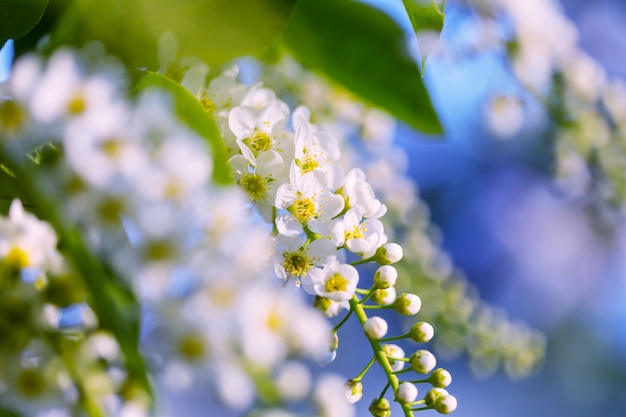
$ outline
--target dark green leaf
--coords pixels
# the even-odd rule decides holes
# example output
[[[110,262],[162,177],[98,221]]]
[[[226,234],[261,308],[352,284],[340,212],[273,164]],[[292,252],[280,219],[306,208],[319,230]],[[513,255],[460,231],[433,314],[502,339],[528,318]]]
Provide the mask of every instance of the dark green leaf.
[[[445,6],[444,0],[402,0],[419,42],[422,65],[422,75],[424,72],[424,68],[427,57],[430,53],[443,28],[444,22],[444,15],[443,10]]]
[[[384,109],[397,118],[422,132],[434,134],[442,134],[442,128],[422,80],[418,66],[408,53],[403,31],[389,16],[374,7],[352,0],[301,0],[282,38],[292,54],[306,67],[320,71],[371,103]]]
[[[161,74],[145,71],[140,71],[141,78],[133,89],[136,91],[141,91],[153,87],[164,89],[173,95],[178,116],[191,128],[208,141],[212,149],[214,170],[213,175],[213,179],[217,182],[223,184],[233,183],[232,177],[228,162],[228,154],[216,123],[212,116],[206,112],[195,97],[187,90],[178,83]]]
[[[71,12],[61,24],[55,38],[58,43],[82,44],[86,40],[97,39],[104,43],[108,51],[121,57],[129,66],[157,69],[158,41],[165,32],[174,33],[179,47],[176,53],[183,55],[195,55],[210,65],[224,62],[233,58],[258,52],[267,47],[285,26],[298,0],[113,0],[106,2],[95,0],[72,0]]]
[[[40,20],[48,4],[48,0],[0,0],[0,46],[1,48],[8,39],[18,39],[27,34]]]

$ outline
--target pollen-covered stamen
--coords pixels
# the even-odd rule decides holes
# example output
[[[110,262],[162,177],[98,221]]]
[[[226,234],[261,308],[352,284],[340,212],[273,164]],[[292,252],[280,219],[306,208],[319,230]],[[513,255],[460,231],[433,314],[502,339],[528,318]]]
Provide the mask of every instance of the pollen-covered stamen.
[[[319,167],[319,163],[315,158],[310,155],[306,148],[303,151],[304,157],[300,159],[295,160],[296,165],[300,168],[303,174],[310,172]]]
[[[349,281],[339,273],[335,273],[327,279],[325,283],[324,290],[327,292],[331,292],[346,291]]]
[[[283,267],[286,273],[290,276],[304,277],[310,270],[314,265],[312,261],[308,258],[306,254],[301,251],[295,252],[287,252],[283,253],[284,260]]]
[[[204,92],[202,92],[197,95],[198,100],[204,111],[212,115],[215,110],[216,110],[216,106],[214,102],[209,98],[208,98]]]
[[[0,104],[0,126],[6,131],[17,131],[21,128],[25,121],[25,116],[24,112],[14,101],[10,100],[3,100]]]
[[[248,194],[254,202],[258,202],[266,198],[268,181],[267,179],[255,173],[251,173],[243,176],[238,182],[238,183]]]
[[[352,228],[351,230],[347,230],[344,232],[345,238],[345,240],[354,239],[364,238],[364,233],[368,230],[365,228],[365,224],[360,225],[362,226],[357,225]]]
[[[244,144],[248,146],[255,156],[257,156],[263,152],[271,149],[272,140],[269,134],[263,131],[255,130],[253,134],[249,137],[243,140]]]
[[[293,204],[290,208],[290,210],[296,219],[302,223],[306,223],[308,221],[317,217],[318,215],[316,208],[315,203],[312,198],[308,197],[304,197],[300,196]]]

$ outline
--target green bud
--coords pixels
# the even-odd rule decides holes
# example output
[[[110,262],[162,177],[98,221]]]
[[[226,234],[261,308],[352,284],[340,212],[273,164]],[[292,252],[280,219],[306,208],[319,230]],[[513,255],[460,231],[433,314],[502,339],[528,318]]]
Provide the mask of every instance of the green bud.
[[[436,359],[434,355],[430,352],[422,349],[417,351],[411,355],[410,360],[411,366],[414,371],[421,374],[426,374],[432,371],[436,365]]]
[[[431,340],[434,334],[434,330],[433,326],[426,322],[418,322],[413,325],[410,330],[409,335],[412,340],[418,343],[425,343]]]
[[[395,243],[387,243],[377,249],[374,259],[378,264],[383,265],[387,265],[395,263],[402,259],[403,255],[403,251],[401,246]]]
[[[442,368],[438,368],[433,371],[428,380],[434,387],[441,388],[445,388],[449,386],[452,381],[452,377],[450,373],[446,370]]]
[[[369,408],[370,413],[375,417],[388,417],[391,415],[391,411],[390,404],[388,400],[384,398],[376,398],[371,404]]]
[[[435,410],[442,414],[448,414],[454,411],[457,407],[457,401],[454,396],[447,394],[449,395],[442,395],[437,398],[434,404]]]
[[[430,407],[434,405],[436,401],[439,397],[444,395],[448,395],[448,391],[444,389],[440,388],[432,388],[431,390],[426,393],[424,400],[425,400],[425,404]]]

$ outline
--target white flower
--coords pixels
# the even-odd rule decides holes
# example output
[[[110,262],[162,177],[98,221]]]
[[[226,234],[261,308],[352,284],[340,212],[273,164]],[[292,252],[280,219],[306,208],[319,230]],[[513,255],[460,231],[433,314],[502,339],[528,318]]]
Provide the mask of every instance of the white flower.
[[[255,158],[261,153],[270,150],[278,152],[287,161],[293,159],[293,135],[285,129],[285,123],[289,116],[289,110],[285,103],[277,100],[258,110],[244,106],[238,106],[232,109],[229,114],[229,127],[236,137],[237,143],[242,153],[251,163],[255,164]]]
[[[250,198],[257,206],[259,210],[267,221],[271,221],[272,217],[272,208],[275,200],[277,188],[283,180],[282,175],[285,170],[285,164],[280,154],[273,150],[270,150],[260,153],[255,160],[257,164],[252,164],[248,159],[241,155],[234,155],[229,161],[233,171],[235,181],[247,193]]]
[[[332,259],[324,265],[322,269],[318,268],[314,268],[302,282],[304,289],[311,294],[321,296],[337,302],[342,302],[349,301],[353,296],[359,280],[359,274],[356,268],[348,264],[342,264],[336,259]]]
[[[398,297],[394,303],[394,307],[396,311],[403,315],[415,315],[420,311],[421,307],[421,301],[420,297],[415,294],[409,293],[404,293]]]
[[[360,400],[363,395],[363,386],[360,380],[351,379],[346,382],[344,386],[344,391],[346,399],[349,404],[353,404]]]
[[[421,374],[426,374],[430,372],[435,368],[436,364],[436,359],[434,355],[430,352],[426,350],[419,350],[411,355],[410,360],[411,366],[414,371]]]
[[[435,403],[434,407],[439,413],[444,414],[448,414],[456,410],[457,406],[457,400],[455,396],[449,395],[443,395],[438,397]]]
[[[399,346],[395,344],[385,344],[381,346],[383,350],[388,359],[390,365],[393,371],[398,371],[403,369],[405,365],[405,361],[401,360],[405,358],[405,353],[403,349]]]
[[[382,289],[392,287],[395,285],[398,275],[397,270],[393,266],[389,265],[384,265],[379,267],[374,276],[374,283],[376,287]]]
[[[344,201],[342,197],[329,191],[324,188],[322,174],[315,170],[300,176],[297,172],[297,165],[292,161],[289,177],[289,183],[282,184],[277,191],[275,206],[279,209],[286,209],[290,213],[277,216],[276,225],[280,234],[287,236],[295,236],[304,232],[303,226],[307,226],[313,232],[324,236],[329,234],[331,220],[344,209]]]
[[[56,250],[57,238],[54,229],[47,223],[39,220],[32,214],[25,212],[21,200],[14,200],[10,206],[8,219],[0,219],[0,262],[7,263],[19,269],[28,268],[36,268],[41,269],[56,268],[60,267],[60,255]]]
[[[320,417],[353,417],[355,414],[355,409],[347,401],[344,392],[345,380],[341,377],[337,375],[330,375],[326,374],[321,376],[318,381],[314,391],[314,397],[320,412]]]
[[[320,267],[326,263],[329,257],[336,255],[337,251],[336,247],[330,240],[322,238],[314,240],[310,243],[305,245],[306,241],[303,236],[288,237],[279,235],[275,240],[275,247],[276,253],[274,258],[275,272],[278,278],[283,279],[285,282],[294,276],[298,282],[308,275],[314,267]]]
[[[348,210],[342,218],[333,221],[332,228],[332,241],[339,247],[344,246],[351,252],[358,254],[363,258],[367,258],[373,255],[379,247],[387,242],[387,237],[384,232],[384,226],[379,220],[373,219],[363,219],[360,207],[355,207]]]
[[[312,384],[312,378],[311,373],[309,370],[302,362],[291,361],[282,365],[279,369],[276,376],[276,384],[282,398],[288,401],[299,401],[305,398],[310,392]]]
[[[376,199],[371,185],[367,182],[365,173],[359,169],[351,169],[346,175],[343,192],[346,199],[346,205],[351,208],[355,207],[359,207],[363,217],[377,219],[383,216],[387,210],[386,206]]]
[[[318,131],[316,127],[309,123],[310,113],[306,107],[300,106],[294,110],[293,117],[293,122],[295,133],[295,152],[294,161],[298,168],[301,175],[316,170],[323,174],[321,177],[324,181],[323,185],[327,188],[333,190],[337,189],[343,185],[344,179],[343,169],[339,163],[340,151],[335,137],[326,132]]]
[[[409,332],[410,338],[414,341],[418,343],[425,343],[431,340],[434,335],[434,329],[432,325],[426,322],[418,322],[412,326]]]
[[[417,397],[418,393],[418,389],[413,383],[407,382],[401,382],[398,387],[395,393],[395,397],[399,402],[404,403],[411,403],[415,401]]]
[[[365,320],[367,321],[363,324],[363,328],[366,334],[369,338],[377,340],[383,338],[386,334],[388,330],[388,324],[382,317],[375,316]]]
[[[395,243],[387,243],[377,249],[375,255],[375,261],[381,265],[386,265],[395,263],[402,259],[403,255],[403,251],[401,246]]]

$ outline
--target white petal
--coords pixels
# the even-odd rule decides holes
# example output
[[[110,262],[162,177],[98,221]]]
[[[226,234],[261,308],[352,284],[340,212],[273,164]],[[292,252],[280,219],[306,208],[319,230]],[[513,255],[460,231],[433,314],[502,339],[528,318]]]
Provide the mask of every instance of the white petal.
[[[278,232],[282,235],[290,237],[294,236],[298,236],[304,232],[303,228],[299,221],[292,215],[281,215],[276,218],[276,225]]]

